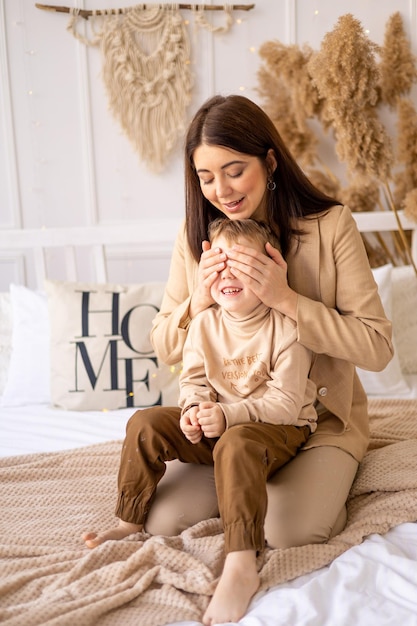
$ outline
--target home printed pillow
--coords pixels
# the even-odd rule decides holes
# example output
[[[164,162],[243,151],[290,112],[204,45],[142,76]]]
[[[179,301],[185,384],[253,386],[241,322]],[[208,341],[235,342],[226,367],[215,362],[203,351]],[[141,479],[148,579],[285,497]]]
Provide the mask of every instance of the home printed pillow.
[[[51,400],[54,405],[69,410],[110,410],[128,407],[148,407],[156,405],[176,406],[178,399],[178,367],[170,367],[159,362],[150,343],[150,333],[152,321],[159,309],[164,291],[164,283],[149,283],[134,285],[76,283],[46,280],[45,287],[47,295],[50,325],[50,342]]]

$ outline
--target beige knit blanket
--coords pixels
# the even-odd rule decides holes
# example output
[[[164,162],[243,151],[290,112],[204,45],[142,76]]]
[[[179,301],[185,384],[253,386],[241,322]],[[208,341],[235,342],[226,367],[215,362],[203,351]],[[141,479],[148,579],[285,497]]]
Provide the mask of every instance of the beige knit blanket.
[[[91,551],[85,548],[79,536],[85,529],[110,527],[114,522],[113,513],[120,442],[112,442],[64,452],[15,457],[0,460],[1,535],[0,540],[0,623],[8,625],[83,625],[157,626],[181,620],[200,621],[222,567],[223,538],[219,520],[204,521],[175,538],[151,537],[139,534],[121,542],[108,542]],[[372,437],[370,449],[361,466],[351,493],[347,528],[326,545],[311,545],[283,550],[267,550],[260,564],[262,590],[324,566],[350,547],[359,544],[370,533],[385,533],[389,528],[404,522],[417,520],[417,401],[396,400],[370,402]]]

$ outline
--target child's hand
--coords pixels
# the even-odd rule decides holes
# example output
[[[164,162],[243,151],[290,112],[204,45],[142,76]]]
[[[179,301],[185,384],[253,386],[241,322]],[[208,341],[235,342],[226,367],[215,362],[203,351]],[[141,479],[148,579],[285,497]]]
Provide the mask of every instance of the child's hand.
[[[224,414],[219,404],[212,402],[201,402],[199,405],[197,414],[198,422],[204,435],[209,438],[213,438],[220,437],[226,429],[226,422]]]
[[[198,406],[194,406],[189,409],[181,416],[180,421],[180,427],[184,435],[190,442],[194,444],[199,443],[202,438],[203,434],[200,426],[198,422],[197,415],[199,408]]]

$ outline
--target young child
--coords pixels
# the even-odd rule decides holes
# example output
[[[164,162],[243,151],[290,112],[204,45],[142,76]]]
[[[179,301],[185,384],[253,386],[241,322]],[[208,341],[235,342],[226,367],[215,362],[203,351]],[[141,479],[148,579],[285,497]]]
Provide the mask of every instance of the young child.
[[[224,568],[213,597],[203,619],[205,626],[241,619],[259,584],[255,555],[264,548],[264,521],[267,505],[266,483],[269,477],[293,457],[316,427],[317,414],[314,405],[316,386],[308,378],[312,353],[297,342],[296,324],[292,320],[265,306],[249,288],[233,276],[228,266],[219,274],[211,289],[212,298],[218,304],[197,315],[193,320],[184,346],[179,405],[182,409],[180,428],[191,443],[198,444],[205,439],[212,447],[219,510],[224,529],[226,558]],[[266,225],[251,219],[237,220],[220,218],[210,224],[209,234],[210,244],[226,253],[235,244],[247,245],[264,253],[267,241],[279,249],[279,242]]]
[[[227,265],[212,285],[211,294],[215,304],[197,315],[191,322],[183,353],[183,370],[180,377],[180,418],[168,408],[156,421],[148,411],[137,411],[134,422],[137,453],[134,462],[123,453],[118,484],[131,485],[136,495],[127,520],[120,519],[119,527],[101,536],[90,534],[83,536],[88,546],[93,547],[103,540],[119,538],[142,529],[157,485],[165,471],[165,461],[176,459],[190,463],[213,464],[220,515],[224,528],[226,557],[223,571],[203,620],[206,626],[229,621],[239,621],[260,584],[255,557],[264,547],[264,522],[267,506],[266,481],[294,456],[316,426],[317,415],[314,406],[316,387],[308,377],[312,356],[310,351],[297,342],[297,331],[295,322],[263,304],[248,285],[237,279]],[[278,240],[265,224],[251,219],[235,220],[220,218],[211,223],[209,231],[210,244],[226,253],[235,244],[246,245],[263,253],[267,242],[279,249]],[[120,492],[118,509],[126,508],[127,494]]]

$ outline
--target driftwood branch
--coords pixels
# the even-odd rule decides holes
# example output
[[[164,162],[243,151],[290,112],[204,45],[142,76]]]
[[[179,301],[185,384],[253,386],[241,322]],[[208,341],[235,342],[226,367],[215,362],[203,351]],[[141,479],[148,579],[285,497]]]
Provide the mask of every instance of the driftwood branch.
[[[77,14],[86,19],[93,15],[106,15],[111,14],[116,15],[123,12],[123,9],[117,8],[113,9],[109,9],[105,11],[97,10],[93,11],[91,10],[79,9]],[[225,10],[225,5],[208,5],[178,4],[179,9],[188,10],[198,9],[206,11],[219,10]],[[35,6],[40,9],[48,11],[64,13],[70,13],[71,9],[69,7],[52,5],[47,5],[36,3]],[[256,4],[237,4],[230,7],[233,11],[248,11],[254,8]],[[148,5],[144,4],[143,7],[146,9]],[[154,5],[149,5],[150,7]]]

